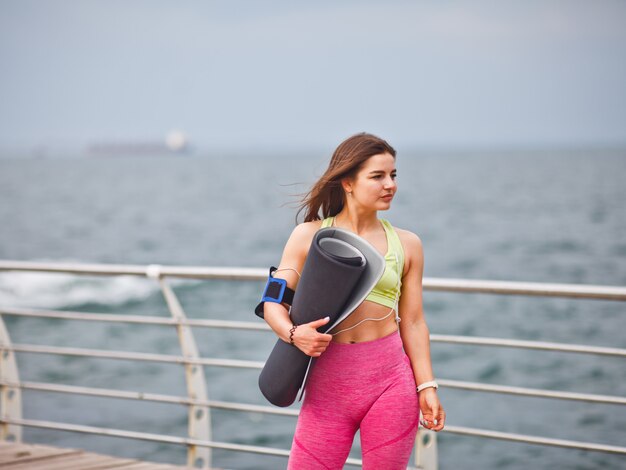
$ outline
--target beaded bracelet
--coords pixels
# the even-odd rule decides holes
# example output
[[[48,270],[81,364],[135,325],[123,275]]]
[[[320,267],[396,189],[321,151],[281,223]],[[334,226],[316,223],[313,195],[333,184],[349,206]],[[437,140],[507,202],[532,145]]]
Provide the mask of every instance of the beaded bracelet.
[[[290,333],[289,338],[291,346],[292,345],[294,345],[293,336],[296,329],[298,325],[294,324],[293,324],[289,332]]]

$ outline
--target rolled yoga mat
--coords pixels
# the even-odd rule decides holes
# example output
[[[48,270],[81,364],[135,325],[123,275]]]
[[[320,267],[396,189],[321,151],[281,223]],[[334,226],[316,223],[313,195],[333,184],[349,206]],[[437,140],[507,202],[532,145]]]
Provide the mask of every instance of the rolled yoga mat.
[[[342,229],[329,227],[321,229],[314,235],[296,291],[290,313],[292,321],[298,325],[317,320],[329,316],[331,320],[319,330],[327,332],[350,315],[362,302],[380,279],[385,269],[385,260],[371,244],[354,233]],[[290,405],[295,401],[299,389],[304,387],[306,377],[314,364],[311,357],[306,355],[297,348],[279,339],[271,352],[259,377],[259,388],[268,401],[276,406],[285,407]]]

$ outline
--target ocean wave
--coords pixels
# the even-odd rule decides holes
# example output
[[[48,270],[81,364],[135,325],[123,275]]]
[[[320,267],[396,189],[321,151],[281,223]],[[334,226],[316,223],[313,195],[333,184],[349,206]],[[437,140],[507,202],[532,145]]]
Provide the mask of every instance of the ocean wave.
[[[159,290],[159,286],[155,282],[131,276],[119,276],[108,278],[98,278],[52,273],[20,272],[0,273],[0,305],[18,307],[59,308],[72,307],[87,304],[121,305],[134,301],[143,301]]]
[[[152,280],[134,276],[80,276],[69,274],[59,273],[19,272],[0,273],[0,305],[8,307],[64,308],[99,304],[110,306],[118,306],[133,302],[142,302],[161,290],[158,283]],[[172,285],[186,284],[194,281],[174,280],[169,280]]]

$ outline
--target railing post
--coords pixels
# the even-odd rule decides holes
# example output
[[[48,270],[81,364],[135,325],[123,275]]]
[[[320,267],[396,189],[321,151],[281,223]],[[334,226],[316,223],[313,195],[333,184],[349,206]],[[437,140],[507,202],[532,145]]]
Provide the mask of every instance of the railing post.
[[[420,427],[417,434],[415,449],[415,463],[417,468],[421,470],[438,470],[437,440],[436,433],[425,428]]]
[[[172,317],[179,322],[177,329],[180,344],[183,355],[186,359],[196,359],[200,357],[191,328],[180,324],[188,319],[175,294],[160,273],[160,265],[149,265],[146,272],[147,276],[158,281]],[[206,406],[190,405],[188,411],[188,437],[208,441],[211,441],[210,415],[210,409]],[[197,400],[208,401],[208,396],[204,371],[202,366],[195,364],[185,364],[185,372],[188,397]],[[210,469],[212,456],[210,447],[200,447],[189,444],[187,466],[205,469]]]
[[[22,419],[21,390],[19,386],[19,378],[17,365],[14,352],[10,350],[11,344],[9,333],[5,326],[2,315],[0,315],[0,379],[3,383],[7,382],[13,385],[0,385],[0,415],[4,418]],[[22,427],[18,425],[14,425],[3,422],[0,426],[0,440],[16,442],[21,442],[22,438]]]

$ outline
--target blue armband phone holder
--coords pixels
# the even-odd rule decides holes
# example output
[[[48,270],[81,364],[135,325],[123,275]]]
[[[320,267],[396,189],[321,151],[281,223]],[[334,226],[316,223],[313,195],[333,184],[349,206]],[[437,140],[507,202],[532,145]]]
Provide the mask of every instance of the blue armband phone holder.
[[[291,306],[295,292],[287,286],[287,282],[285,279],[275,278],[272,275],[278,270],[273,265],[270,269],[268,279],[260,302],[255,309],[255,314],[264,319],[264,313],[263,308],[265,302],[279,303],[283,303]]]
[[[278,278],[274,278],[270,276],[268,279],[261,301],[264,302],[270,302],[281,303],[284,295],[287,284],[286,280]]]

